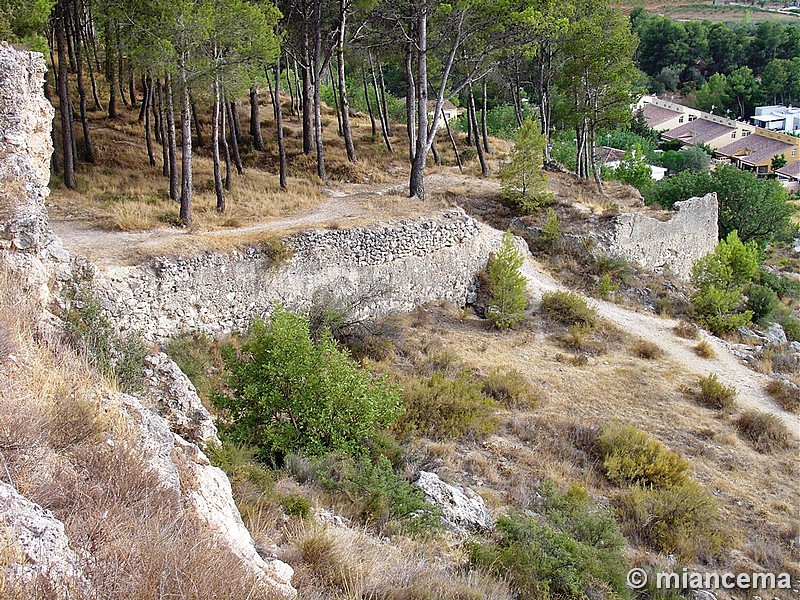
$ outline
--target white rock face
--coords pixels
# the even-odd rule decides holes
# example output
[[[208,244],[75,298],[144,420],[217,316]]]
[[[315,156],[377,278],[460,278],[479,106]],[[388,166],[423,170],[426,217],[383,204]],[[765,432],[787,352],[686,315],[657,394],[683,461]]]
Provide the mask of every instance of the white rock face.
[[[291,585],[293,570],[289,565],[278,560],[265,561],[257,552],[254,541],[245,527],[234,501],[229,480],[222,470],[211,465],[205,454],[196,446],[171,431],[167,420],[148,409],[135,397],[119,393],[119,400],[122,411],[134,431],[138,433],[136,442],[142,446],[145,460],[157,474],[160,482],[180,495],[184,506],[194,518],[203,523],[246,564],[253,574],[273,592],[283,597],[294,598],[297,592]]]
[[[161,352],[145,359],[145,376],[148,387],[148,395],[158,413],[167,419],[175,432],[184,438],[205,448],[210,444],[220,444],[212,416],[202,403],[193,384],[174,362],[165,353]]]
[[[185,503],[194,513],[197,518],[204,522],[247,564],[261,581],[283,596],[293,598],[298,593],[291,585],[293,570],[291,566],[279,560],[274,559],[266,561],[257,553],[254,542],[243,522],[233,499],[230,482],[222,470],[211,465],[204,453],[195,445],[187,442],[176,435],[173,459],[180,473],[182,492]]]
[[[456,530],[475,530],[484,531],[493,529],[493,522],[488,510],[482,498],[471,489],[458,487],[446,483],[433,472],[420,471],[418,480],[414,483],[425,493],[427,501],[442,509],[443,519]]]
[[[7,544],[20,553],[23,560],[16,562],[12,561],[6,568],[5,578],[11,581],[20,580],[24,582],[42,576],[52,585],[59,597],[68,598],[70,590],[77,590],[87,594],[91,594],[91,586],[85,578],[75,553],[70,547],[63,523],[54,517],[51,512],[32,502],[19,494],[12,486],[0,481],[0,541],[7,555],[14,556],[14,552],[8,552]],[[0,573],[0,581],[4,578]]]
[[[788,341],[787,337],[781,325],[777,323],[772,323],[765,329],[765,336],[766,340],[769,345],[782,345],[787,343]]]

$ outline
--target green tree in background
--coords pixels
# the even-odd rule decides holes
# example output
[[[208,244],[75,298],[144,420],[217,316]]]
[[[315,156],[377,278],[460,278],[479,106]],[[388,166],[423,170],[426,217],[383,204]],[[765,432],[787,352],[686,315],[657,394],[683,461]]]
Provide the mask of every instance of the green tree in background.
[[[527,119],[518,130],[517,141],[511,153],[511,162],[501,170],[502,191],[505,198],[515,203],[525,211],[531,212],[536,210],[548,201],[550,196],[546,189],[548,179],[543,169],[544,148],[546,143],[545,136],[540,132],[538,124],[531,119]]]
[[[486,311],[487,318],[499,329],[504,329],[509,327],[523,319],[527,301],[525,294],[526,280],[519,270],[525,260],[515,245],[513,236],[509,231],[503,235],[502,245],[499,251],[491,257],[487,268],[488,274],[490,299]]]
[[[636,144],[633,147],[626,151],[619,165],[612,171],[611,178],[630,185],[641,191],[646,190],[652,183],[652,176],[650,167],[640,145]]]
[[[55,0],[0,0],[0,38],[46,54],[48,46],[44,34]]]
[[[694,264],[691,280],[698,290],[691,298],[696,318],[715,333],[730,331],[751,321],[754,314],[749,310],[740,311],[743,300],[743,290],[756,276],[759,266],[759,251],[756,243],[743,244],[735,230],[723,240],[719,242],[713,253],[707,255]]]

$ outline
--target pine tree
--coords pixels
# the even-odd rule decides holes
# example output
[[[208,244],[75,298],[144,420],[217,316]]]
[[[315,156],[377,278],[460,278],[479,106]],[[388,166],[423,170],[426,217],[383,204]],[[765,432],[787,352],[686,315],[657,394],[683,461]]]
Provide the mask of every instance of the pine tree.
[[[523,263],[524,259],[521,253],[516,248],[513,235],[507,231],[503,237],[502,245],[499,251],[491,257],[487,268],[488,274],[490,299],[486,311],[487,318],[499,329],[506,329],[524,318],[524,311],[527,306],[527,299],[525,295],[526,280],[519,270]]]
[[[516,145],[511,154],[511,162],[502,169],[501,174],[503,197],[515,203],[526,212],[533,212],[546,203],[549,198],[549,194],[546,189],[547,177],[543,170],[543,158],[546,141],[544,136],[539,130],[539,126],[531,119],[527,119],[518,130]]]

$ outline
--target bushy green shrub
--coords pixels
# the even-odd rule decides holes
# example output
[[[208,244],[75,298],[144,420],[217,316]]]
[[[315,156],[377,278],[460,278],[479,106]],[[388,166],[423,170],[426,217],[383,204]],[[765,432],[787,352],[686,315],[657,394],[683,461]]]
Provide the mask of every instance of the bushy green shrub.
[[[719,381],[717,375],[713,373],[698,380],[699,392],[697,395],[697,400],[706,407],[718,410],[729,410],[733,408],[738,391],[733,387],[725,385]]]
[[[705,560],[718,555],[729,542],[729,536],[725,533],[728,529],[720,517],[716,501],[694,481],[689,480],[678,486],[650,489],[634,485],[615,499],[614,503],[619,520],[628,539],[645,545],[665,554],[674,554],[679,560],[688,561],[696,559]]]
[[[482,379],[482,392],[508,408],[522,409],[533,408],[538,404],[538,397],[523,373],[517,370],[505,370],[495,369]]]
[[[714,252],[707,255],[696,262],[692,272],[692,282],[698,290],[691,298],[696,318],[716,333],[730,331],[749,322],[754,314],[750,310],[739,311],[743,298],[743,288],[752,281],[758,271],[759,263],[759,252],[755,244],[743,244],[734,230],[724,240],[719,242]]]
[[[402,412],[402,405],[395,386],[383,377],[374,377],[355,363],[326,332],[317,343],[311,339],[308,320],[277,306],[268,324],[256,319],[239,351],[227,347],[224,355],[228,388],[225,393],[216,393],[213,397],[215,404],[224,411],[228,422],[226,433],[235,441],[260,448],[265,457],[279,458],[290,452],[303,452],[311,457],[333,451],[348,455],[362,454],[370,437],[378,430],[391,425]]]
[[[763,323],[771,319],[779,307],[780,303],[776,294],[772,289],[758,284],[751,284],[747,290],[747,309],[752,313],[754,322]]]
[[[776,320],[782,327],[789,341],[800,341],[800,320],[795,316],[791,310],[780,311],[776,319]]]
[[[602,459],[606,476],[612,481],[618,484],[635,484],[659,488],[668,488],[681,485],[687,480],[690,474],[690,462],[679,454],[666,448],[663,443],[631,425],[614,424],[602,426],[597,441],[597,449]]]
[[[200,398],[209,401],[212,390],[220,388],[223,362],[220,352],[220,344],[203,333],[186,333],[171,338],[167,344],[166,352],[195,386]]]
[[[547,292],[542,295],[541,310],[545,318],[567,326],[580,325],[592,328],[596,327],[598,320],[597,311],[588,305],[583,297],[572,292],[560,291]]]
[[[439,371],[435,371],[427,378],[410,378],[404,383],[402,394],[405,412],[395,426],[400,433],[426,436],[436,439],[459,439],[469,437],[480,438],[494,431],[498,422],[494,414],[496,403],[491,399],[484,395],[481,384],[468,371],[452,378]]]
[[[504,329],[509,327],[523,319],[527,301],[525,294],[526,280],[519,270],[523,263],[524,258],[515,245],[513,235],[509,232],[505,232],[500,250],[490,257],[487,267],[487,272],[489,291],[489,299],[486,309],[486,317],[499,329]]]
[[[751,444],[759,453],[771,453],[783,450],[790,446],[791,433],[781,419],[775,415],[755,410],[751,410],[744,413],[736,420],[735,425],[741,437]]]
[[[352,510],[362,522],[380,527],[387,525],[392,520],[400,520],[404,522],[408,530],[416,531],[438,527],[439,512],[425,501],[423,492],[395,472],[388,458],[382,455],[374,455],[355,458],[329,457],[318,462],[317,477],[324,488],[330,492],[340,492],[351,505]]]
[[[553,208],[547,208],[546,217],[542,226],[541,241],[551,244],[559,240],[562,234],[561,225],[557,214]]]
[[[311,514],[311,504],[306,498],[299,494],[291,493],[280,498],[279,503],[283,508],[287,515],[291,517],[298,517],[302,519],[308,518]]]
[[[780,298],[788,300],[795,299],[800,299],[800,281],[793,280],[781,275],[776,274],[764,268],[760,268],[757,279],[759,283],[775,292]]]
[[[498,520],[495,538],[491,543],[475,543],[470,546],[469,555],[471,564],[484,568],[498,577],[507,578],[521,598],[547,598],[582,599],[600,594],[621,598],[629,596],[625,587],[626,559],[623,552],[624,542],[612,515],[591,505],[583,494],[562,494],[545,485],[541,491],[541,503],[531,508],[540,516],[534,517],[519,513],[513,513]]]

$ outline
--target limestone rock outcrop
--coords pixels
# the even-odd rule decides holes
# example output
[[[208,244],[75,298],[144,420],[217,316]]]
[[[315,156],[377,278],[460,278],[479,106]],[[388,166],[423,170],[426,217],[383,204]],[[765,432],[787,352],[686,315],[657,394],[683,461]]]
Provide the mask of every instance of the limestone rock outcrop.
[[[220,444],[212,416],[202,403],[193,384],[174,362],[163,351],[145,358],[145,374],[148,390],[148,398],[154,405],[155,410],[169,422],[173,430],[187,440],[203,447]]]
[[[434,472],[420,471],[419,477],[415,483],[425,494],[427,500],[432,504],[441,508],[444,521],[455,530],[462,532],[468,530],[486,531],[493,529],[493,521],[483,499],[471,489],[451,485],[445,482]]]
[[[0,542],[7,564],[5,574],[0,573],[0,581],[18,581],[24,584],[44,579],[58,598],[68,598],[71,590],[90,595],[92,587],[85,577],[78,558],[70,547],[63,523],[57,519],[48,511],[19,494],[12,486],[0,481]]]

